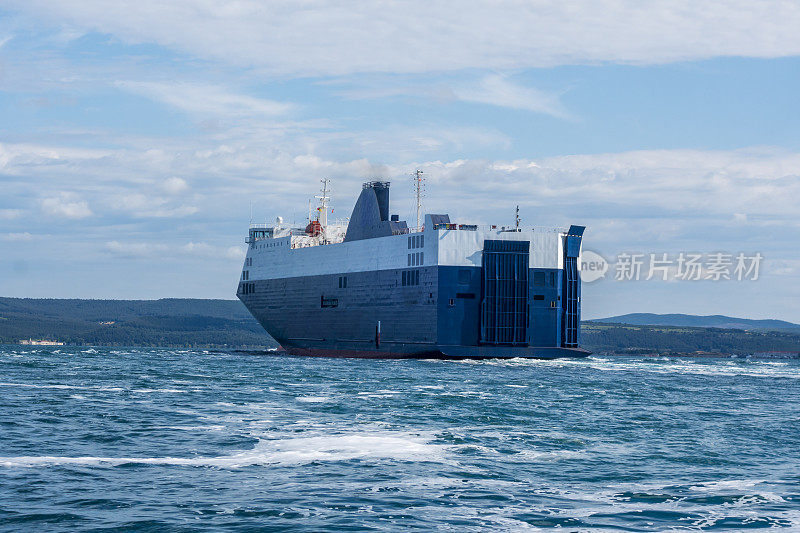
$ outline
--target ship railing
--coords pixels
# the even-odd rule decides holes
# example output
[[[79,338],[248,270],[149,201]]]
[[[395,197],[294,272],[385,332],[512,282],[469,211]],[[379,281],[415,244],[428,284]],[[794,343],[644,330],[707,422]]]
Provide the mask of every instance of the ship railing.
[[[479,231],[477,230],[488,231],[510,232],[525,231],[533,231],[539,233],[566,233],[566,228],[539,226],[524,226],[517,228],[513,226],[489,225],[461,224],[453,223],[440,223],[433,226],[433,230]],[[414,232],[416,228],[410,230]]]
[[[295,249],[329,245],[343,242],[343,239],[339,238],[333,238],[335,239],[315,240],[292,240],[290,246],[291,249]]]

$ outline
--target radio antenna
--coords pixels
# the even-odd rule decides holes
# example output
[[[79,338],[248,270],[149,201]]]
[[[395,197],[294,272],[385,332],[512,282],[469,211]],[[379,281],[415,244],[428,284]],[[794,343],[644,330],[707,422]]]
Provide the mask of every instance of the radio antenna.
[[[318,219],[323,228],[327,227],[327,211],[330,199],[329,193],[331,192],[329,188],[330,180],[326,178],[319,181],[322,183],[321,194],[315,197],[320,200],[318,211]]]
[[[420,170],[416,170],[414,176],[414,183],[416,198],[416,226],[418,232],[421,227],[421,213],[424,182],[423,172]]]

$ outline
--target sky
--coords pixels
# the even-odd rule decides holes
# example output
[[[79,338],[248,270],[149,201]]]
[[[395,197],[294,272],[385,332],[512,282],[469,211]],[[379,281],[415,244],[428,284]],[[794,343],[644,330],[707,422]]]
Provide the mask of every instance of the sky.
[[[412,172],[419,168],[427,178],[424,208],[466,223],[511,225],[518,204],[523,226],[587,226],[583,245],[612,263],[606,277],[584,285],[582,304],[585,319],[635,312],[714,314],[800,321],[800,31],[800,1],[549,1],[332,3],[313,0],[282,2],[184,0],[123,2],[112,1],[0,0],[0,296],[142,299],[169,297],[233,298],[243,260],[248,222],[283,219],[302,224],[322,178],[332,179],[334,218],[349,216],[363,180],[390,179],[393,211],[413,220]],[[676,257],[681,253],[762,255],[758,280],[674,279],[615,280],[621,253]]]

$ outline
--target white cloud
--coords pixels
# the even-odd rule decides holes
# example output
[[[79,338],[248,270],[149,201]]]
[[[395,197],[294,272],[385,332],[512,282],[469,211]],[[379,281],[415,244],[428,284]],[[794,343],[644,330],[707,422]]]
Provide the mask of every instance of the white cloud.
[[[21,217],[24,211],[19,209],[0,209],[0,220],[8,220],[15,219]]]
[[[218,253],[218,249],[204,242],[189,242],[178,248],[178,251],[183,254],[199,256],[213,256]]]
[[[401,97],[411,97],[418,98],[423,97],[443,102],[448,102],[456,100],[456,96],[449,85],[442,83],[434,83],[429,80],[419,83],[405,82],[397,76],[391,76],[385,79],[379,76],[374,79],[357,78],[352,87],[348,87],[351,83],[348,78],[341,78],[327,81],[320,84],[331,86],[346,86],[337,93],[346,98],[356,100]]]
[[[199,208],[195,206],[184,205],[173,207],[165,207],[136,211],[132,212],[133,216],[140,218],[180,218],[192,215],[198,212]]]
[[[619,216],[636,216],[644,210],[651,214],[726,214],[730,218],[735,213],[787,216],[794,212],[793,197],[800,194],[800,154],[792,152],[756,150],[712,151],[687,150],[649,150],[604,154],[578,155],[508,161],[461,161],[452,163],[432,162],[425,165],[434,187],[449,191],[458,184],[457,192],[475,198],[490,194],[501,197],[512,197],[530,205],[541,205],[556,202],[562,205],[587,205],[599,210],[613,206]]]
[[[64,146],[50,146],[38,144],[22,143],[0,143],[0,168],[5,173],[22,173],[31,167],[43,168],[61,165],[66,161],[78,161],[82,162],[101,159],[113,153],[105,150],[77,148]]]
[[[122,243],[115,240],[106,242],[105,249],[113,254],[125,257],[153,257],[168,253],[170,249],[167,245],[163,244],[145,243]]]
[[[395,76],[386,78],[380,77],[365,80],[360,79],[349,87],[339,91],[340,95],[351,100],[401,97],[414,98],[425,98],[443,103],[458,101],[476,103],[540,113],[566,119],[572,118],[562,103],[558,94],[516,84],[509,80],[508,76],[500,74],[491,74],[471,83],[418,83],[404,83]],[[351,83],[337,80],[329,85],[350,85]]]
[[[393,131],[403,141],[394,142],[391,135],[342,134],[334,137],[316,136],[307,145],[294,139],[230,138],[221,143],[213,140],[142,140],[129,147],[112,150],[98,160],[58,147],[6,145],[17,155],[4,171],[7,183],[18,198],[45,196],[42,208],[51,215],[83,216],[93,212],[103,223],[120,226],[111,234],[91,223],[86,228],[116,241],[141,240],[142,232],[176,236],[180,230],[201,239],[174,253],[211,254],[201,242],[229,243],[212,251],[220,257],[229,256],[228,245],[240,242],[248,220],[252,200],[254,220],[273,220],[277,215],[298,223],[305,218],[308,199],[317,191],[319,177],[333,178],[335,218],[348,216],[362,180],[380,177],[392,180],[393,211],[406,218],[413,212],[408,174],[415,168],[422,169],[428,177],[427,212],[449,212],[457,221],[510,224],[514,205],[520,204],[525,225],[589,224],[591,238],[601,252],[652,243],[706,246],[709,241],[722,248],[773,251],[771,256],[790,257],[794,255],[773,238],[775,228],[797,231],[795,198],[800,197],[800,152],[762,148],[723,151],[687,150],[649,150],[511,160],[437,159],[425,155],[440,153],[442,143],[484,142],[460,135],[448,140],[445,132],[424,128],[424,132]],[[191,194],[166,195],[163,176],[192,176]],[[21,163],[47,150],[59,154],[60,165],[54,167]],[[360,152],[393,154],[402,161],[379,164],[361,156],[344,159]],[[81,183],[80,196],[58,193],[72,183]],[[44,230],[34,225],[5,230],[16,232]],[[183,188],[177,180],[166,187]],[[159,145],[157,151],[138,148]],[[346,146],[358,147],[348,155]]]
[[[28,232],[22,232],[20,233],[10,233],[0,234],[0,240],[12,242],[24,242],[33,240],[34,236]]]
[[[225,256],[231,259],[239,260],[243,260],[246,255],[246,251],[243,247],[237,246],[231,246],[225,251]]]
[[[55,217],[73,219],[80,219],[88,217],[93,214],[86,201],[75,199],[74,195],[67,193],[62,193],[56,197],[46,198],[41,201],[42,210],[48,215]]]
[[[222,258],[226,259],[239,260],[244,258],[244,252],[240,247],[232,246],[227,248],[213,245],[203,242],[189,242],[178,245],[170,245],[163,243],[139,242],[122,242],[115,240],[105,243],[104,250],[120,257],[141,258],[172,257],[182,256],[189,257],[198,257],[214,259]]]
[[[183,179],[178,177],[171,177],[161,182],[161,189],[168,194],[179,194],[188,190],[188,186],[187,182]]]
[[[144,193],[125,193],[111,200],[111,204],[116,210],[127,213],[138,218],[176,218],[188,216],[198,212],[198,207],[189,205],[171,205],[168,199],[150,194]]]
[[[658,63],[724,56],[779,57],[800,54],[800,4],[777,0],[734,0],[712,3],[683,0],[620,1],[612,0],[576,0],[568,2],[466,1],[458,3],[417,1],[392,3],[331,3],[323,0],[262,2],[247,0],[234,3],[217,3],[200,0],[175,0],[168,3],[152,0],[134,2],[87,0],[78,3],[59,0],[12,0],[6,5],[55,25],[113,35],[127,43],[156,43],[193,56],[243,66],[253,66],[273,72],[309,75],[338,75],[356,72],[420,72],[477,68],[506,69],[605,62],[636,63]]]
[[[557,95],[533,88],[525,87],[512,83],[504,76],[495,74],[484,77],[479,83],[471,86],[458,87],[453,90],[455,97],[462,101],[471,102],[547,114],[560,118],[570,118],[570,114],[566,110],[560,101]]]
[[[404,203],[411,189],[402,185],[409,172],[419,166],[429,178],[430,201],[459,207],[465,213],[484,210],[486,216],[500,208],[494,201],[521,203],[540,212],[569,213],[620,220],[660,217],[668,221],[715,217],[718,222],[747,229],[770,224],[795,224],[796,216],[795,198],[800,197],[800,153],[775,149],[747,149],[724,151],[684,150],[649,150],[512,160],[429,160],[424,155],[439,153],[443,146],[467,146],[504,140],[485,138],[486,132],[448,132],[425,129],[421,132],[398,129],[393,136],[346,135],[315,138],[309,153],[293,142],[243,138],[197,150],[197,145],[172,142],[154,152],[129,149],[114,150],[99,160],[83,158],[52,146],[62,163],[56,169],[12,162],[5,169],[16,191],[46,195],[41,208],[50,215],[77,218],[89,216],[94,210],[108,217],[120,212],[140,219],[185,217],[201,211],[216,220],[236,216],[247,221],[247,201],[255,199],[256,215],[268,208],[267,216],[303,214],[307,198],[316,191],[319,176],[333,177],[340,213],[349,205],[361,180],[382,176],[396,181],[393,197]],[[193,175],[191,204],[179,195],[153,195],[153,187],[182,189],[181,181],[160,181],[165,168],[178,175]],[[404,162],[380,165],[362,157],[341,160],[347,153],[347,146],[356,147],[349,155],[366,152],[393,155]],[[78,179],[85,185],[80,198],[51,189]],[[22,162],[31,159],[22,146],[9,146]],[[31,147],[33,155],[42,152],[42,147]],[[5,217],[20,216],[15,210]]]
[[[764,269],[766,273],[783,276],[791,276],[800,273],[800,260],[772,260],[768,259],[764,261]]]
[[[172,81],[167,83],[125,81],[116,83],[120,87],[174,107],[187,113],[200,116],[212,116],[222,118],[259,118],[272,117],[285,114],[295,108],[292,104],[280,102],[234,93],[218,86],[190,84]]]

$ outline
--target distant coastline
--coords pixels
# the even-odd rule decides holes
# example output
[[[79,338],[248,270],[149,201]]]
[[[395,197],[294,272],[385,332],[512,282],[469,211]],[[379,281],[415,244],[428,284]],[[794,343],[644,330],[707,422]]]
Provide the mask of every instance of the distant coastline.
[[[67,345],[128,347],[132,346],[213,349],[237,349],[263,351],[277,348],[278,344],[266,334],[238,300],[189,299],[128,300],[37,299],[0,297],[0,344],[19,344],[21,339],[37,339],[63,342]],[[598,355],[674,356],[693,357],[754,357],[775,359],[800,357],[800,333],[788,328],[779,331],[735,329],[731,328],[633,324],[587,321],[581,327],[582,345]],[[720,316],[720,322],[742,325],[743,320]],[[671,317],[680,316],[682,321],[708,319],[690,315],[666,315]],[[660,315],[648,315],[647,320],[652,321]]]
[[[36,299],[0,297],[0,344],[18,344],[21,339],[39,339],[56,340],[67,345],[96,346],[127,346],[227,349],[232,348],[246,348],[265,349],[277,347],[277,343],[268,336],[238,300],[188,299],[132,300]]]

